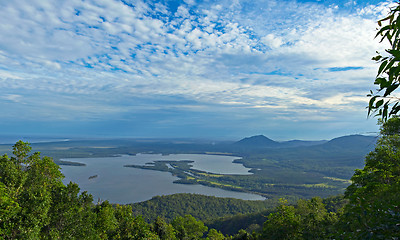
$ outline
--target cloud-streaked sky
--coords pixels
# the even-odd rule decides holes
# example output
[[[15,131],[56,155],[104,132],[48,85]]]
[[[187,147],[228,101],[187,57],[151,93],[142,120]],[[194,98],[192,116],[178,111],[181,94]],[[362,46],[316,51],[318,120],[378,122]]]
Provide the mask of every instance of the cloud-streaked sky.
[[[366,0],[232,0],[169,0],[151,1],[129,0],[24,0],[14,1],[0,0],[0,107],[2,114],[0,121],[0,133],[10,135],[105,136],[140,137],[182,137],[236,139],[257,134],[263,134],[275,140],[302,139],[328,139],[343,135],[377,131],[376,119],[366,119],[367,94],[372,88],[378,65],[371,60],[377,50],[383,50],[385,45],[374,39],[377,26],[376,21],[386,15],[393,1]]]

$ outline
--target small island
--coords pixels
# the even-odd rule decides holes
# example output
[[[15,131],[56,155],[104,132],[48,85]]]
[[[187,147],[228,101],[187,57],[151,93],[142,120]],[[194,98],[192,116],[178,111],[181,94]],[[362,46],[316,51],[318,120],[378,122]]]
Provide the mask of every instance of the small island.
[[[92,179],[97,178],[99,176],[97,175],[92,175],[94,176],[89,176],[88,180],[89,178],[89,180]]]

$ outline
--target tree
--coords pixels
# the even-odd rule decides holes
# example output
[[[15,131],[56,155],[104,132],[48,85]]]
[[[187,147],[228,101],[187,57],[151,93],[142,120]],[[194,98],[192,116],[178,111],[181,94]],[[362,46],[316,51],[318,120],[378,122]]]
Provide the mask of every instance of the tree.
[[[232,235],[232,240],[253,240],[258,239],[257,236],[256,237],[254,233],[253,235],[242,229],[241,228],[238,232],[238,233],[233,236]],[[261,239],[263,239],[262,237]]]
[[[328,239],[333,232],[334,232],[333,227],[338,221],[336,214],[327,210],[326,207],[321,198],[315,197],[307,201],[302,199],[298,201],[296,206],[288,206],[286,200],[281,200],[281,205],[277,207],[276,212],[270,214],[267,221],[264,224],[262,235],[262,239]]]
[[[193,216],[189,215],[185,215],[184,217],[179,216],[172,221],[172,225],[176,231],[176,235],[178,239],[183,240],[187,240],[200,239],[207,230],[208,229],[204,224],[203,222],[199,221],[196,220]]]
[[[160,239],[156,233],[152,232],[150,226],[145,222],[141,216],[136,217],[132,215],[132,210],[131,206],[127,205],[117,205],[115,209],[115,217],[118,223],[118,225],[114,233],[109,239],[130,239],[139,240],[143,239],[152,240]]]
[[[95,206],[94,210],[96,213],[96,228],[99,233],[101,239],[109,239],[110,237],[117,228],[118,224],[117,220],[115,217],[114,213],[114,209],[111,204],[107,201],[105,201]]]
[[[397,7],[392,8],[388,16],[378,21],[379,29],[375,37],[381,36],[381,41],[387,40],[390,44],[390,48],[385,50],[385,54],[380,54],[378,51],[376,56],[372,59],[381,64],[380,65],[374,84],[379,86],[379,89],[375,92],[371,91],[369,95],[370,99],[368,109],[368,115],[374,114],[381,117],[385,121],[391,116],[396,115],[400,110],[400,98],[392,95],[393,92],[400,86],[400,43],[399,39],[400,31],[400,2]],[[386,26],[381,24],[386,23]]]
[[[299,215],[297,215],[294,206],[287,206],[287,200],[280,199],[281,203],[277,208],[276,212],[270,214],[267,221],[264,224],[262,236],[262,239],[282,240],[287,239],[301,239],[302,235],[300,227],[300,223],[301,219]]]
[[[95,229],[96,213],[92,211],[93,201],[93,197],[85,192],[79,194],[80,189],[78,185],[75,183],[70,182],[67,186],[63,185],[52,191],[52,203],[48,213],[50,220],[46,226],[42,228],[42,237],[45,239],[87,239],[94,238],[98,235]]]
[[[333,231],[332,226],[337,223],[338,220],[335,212],[328,212],[325,205],[320,197],[315,197],[309,200],[304,200],[302,199],[297,202],[296,212],[300,217],[300,227],[302,234],[302,239],[327,239]]]
[[[224,240],[225,238],[225,236],[220,232],[215,229],[210,229],[210,230],[207,235],[207,240]]]
[[[11,221],[17,214],[20,210],[20,207],[18,203],[10,196],[10,192],[2,182],[0,182],[0,237],[3,236],[7,236],[11,235],[15,226],[13,222]]]
[[[350,236],[354,239],[398,239],[400,236],[400,168],[400,118],[395,116],[391,118],[381,126],[381,136],[377,143],[375,150],[368,154],[365,161],[365,167],[361,170],[357,170],[351,179],[353,183],[346,189],[346,196],[350,201],[346,207],[341,222],[341,237],[347,238]]]
[[[63,176],[59,170],[59,168],[50,158],[46,157],[41,158],[39,152],[28,156],[31,149],[29,143],[18,141],[13,148],[13,152],[14,156],[10,158],[6,155],[0,156],[0,180],[2,187],[2,195],[1,214],[11,211],[11,216],[0,216],[0,219],[7,219],[7,222],[0,221],[1,232],[4,232],[3,238],[10,238],[31,239],[38,238],[41,230],[49,221],[48,212],[51,206],[51,194],[54,189],[63,185],[61,180]],[[7,205],[16,207],[8,210]]]
[[[153,231],[158,235],[161,240],[172,240],[176,239],[175,233],[174,229],[171,224],[166,223],[164,219],[158,216],[152,226]]]

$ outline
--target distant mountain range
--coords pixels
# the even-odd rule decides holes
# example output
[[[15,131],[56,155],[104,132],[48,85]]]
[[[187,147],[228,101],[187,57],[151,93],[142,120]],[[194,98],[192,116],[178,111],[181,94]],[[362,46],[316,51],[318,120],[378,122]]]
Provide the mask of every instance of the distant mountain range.
[[[252,148],[280,148],[295,147],[308,146],[319,145],[327,142],[329,142],[325,140],[315,141],[309,141],[295,140],[279,142],[272,140],[269,138],[263,135],[255,135],[257,136],[248,137],[244,138],[239,141],[234,143],[234,145],[241,147]]]
[[[279,142],[271,139],[263,135],[255,135],[257,136],[247,137],[242,139],[232,144],[236,147],[249,149],[272,148],[291,148],[300,147],[319,146],[329,148],[345,148],[354,147],[361,148],[359,147],[365,148],[365,146],[369,145],[373,147],[376,141],[377,137],[375,136],[353,135],[344,136],[333,139],[329,141],[326,140],[312,141],[295,140]]]

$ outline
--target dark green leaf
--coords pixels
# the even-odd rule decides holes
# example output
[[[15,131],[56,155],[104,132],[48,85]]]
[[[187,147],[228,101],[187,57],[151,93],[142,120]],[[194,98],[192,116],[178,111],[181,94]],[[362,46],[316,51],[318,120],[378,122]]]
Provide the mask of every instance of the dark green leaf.
[[[400,51],[398,50],[397,50],[390,49],[386,51],[391,54],[397,58],[400,58]]]
[[[384,97],[386,97],[391,94],[394,90],[398,88],[399,84],[393,84],[388,87],[387,88],[383,96]]]
[[[373,57],[372,60],[377,61],[378,61],[383,57],[380,55]]]
[[[386,71],[392,67],[397,60],[396,59],[392,59],[392,61],[391,59],[387,65],[386,64],[383,71]]]
[[[376,35],[375,38],[380,35],[382,35],[383,32],[386,31],[390,30],[391,26],[389,25],[388,25],[384,27],[379,30]]]
[[[379,108],[384,102],[384,100],[382,99],[378,101],[377,101],[375,105],[375,108]]]
[[[387,101],[384,105],[383,109],[382,116],[384,120],[387,120],[388,108],[388,103]]]
[[[380,66],[378,72],[377,76],[379,76],[381,74],[388,62],[387,61],[383,61]]]

